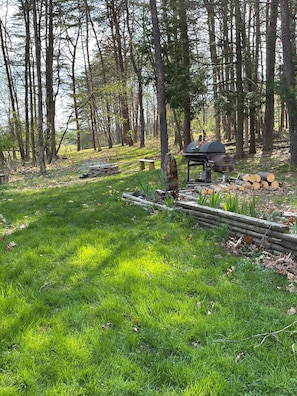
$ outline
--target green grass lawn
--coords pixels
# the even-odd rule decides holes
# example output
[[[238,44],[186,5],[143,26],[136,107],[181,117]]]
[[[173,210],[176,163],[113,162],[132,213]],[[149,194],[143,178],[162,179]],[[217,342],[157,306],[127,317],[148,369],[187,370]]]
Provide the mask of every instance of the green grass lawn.
[[[296,305],[296,295],[286,291],[287,279],[258,265],[257,260],[235,257],[224,251],[221,243],[224,230],[202,230],[189,218],[179,213],[150,211],[122,200],[122,193],[138,188],[140,176],[136,159],[148,155],[155,155],[155,150],[124,149],[113,150],[111,159],[118,161],[123,174],[91,179],[77,179],[86,164],[97,159],[81,156],[85,162],[75,166],[75,155],[49,172],[47,178],[29,177],[0,187],[0,237],[0,309],[1,315],[0,338],[0,395],[120,395],[192,395],[273,395],[280,396],[297,394],[295,343],[297,336],[296,318],[287,314],[289,308]],[[152,172],[144,171],[140,175],[153,183],[158,179],[158,170]],[[279,334],[268,334],[280,330]]]

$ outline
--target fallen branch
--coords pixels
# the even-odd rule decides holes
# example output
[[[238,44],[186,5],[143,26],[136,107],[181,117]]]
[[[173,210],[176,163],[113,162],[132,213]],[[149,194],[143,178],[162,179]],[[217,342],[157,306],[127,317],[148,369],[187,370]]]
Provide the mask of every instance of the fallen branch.
[[[216,340],[212,341],[216,343],[223,342],[240,342],[250,340],[254,338],[256,338],[263,337],[260,343],[254,346],[254,348],[256,348],[264,344],[264,343],[269,336],[273,336],[278,342],[278,338],[277,335],[281,333],[288,332],[291,334],[296,333],[297,331],[289,331],[287,330],[296,324],[297,324],[297,320],[282,329],[271,332],[261,333],[239,340],[221,339]]]
[[[259,344],[254,347],[255,348],[263,344],[269,336],[272,336],[276,338],[278,342],[278,338],[277,335],[284,332],[287,332],[287,329],[291,327],[295,324],[297,323],[297,321],[294,321],[294,322],[287,326],[282,329],[272,332],[270,332],[262,334],[255,335],[254,337],[259,336],[264,336],[262,340]],[[290,334],[297,332],[295,331],[289,333],[292,333]]]

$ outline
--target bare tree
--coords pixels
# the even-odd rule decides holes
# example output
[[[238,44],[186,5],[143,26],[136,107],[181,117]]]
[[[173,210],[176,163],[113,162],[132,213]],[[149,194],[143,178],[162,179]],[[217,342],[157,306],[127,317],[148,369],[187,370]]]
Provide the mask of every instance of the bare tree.
[[[150,0],[150,6],[152,19],[153,33],[154,42],[155,58],[155,65],[157,85],[158,110],[159,114],[160,135],[161,147],[161,167],[164,171],[165,157],[168,151],[168,136],[167,127],[166,108],[165,87],[165,83],[163,62],[161,48],[160,37],[160,33],[156,0]]]
[[[137,78],[138,88],[138,94],[137,92],[139,111],[140,133],[140,147],[145,147],[145,119],[144,114],[143,93],[143,78],[142,74],[143,64],[143,55],[140,51],[138,54],[136,49],[135,51],[135,46],[133,42],[133,33],[135,33],[135,29],[136,28],[132,29],[129,15],[130,14],[129,9],[129,2],[130,1],[126,0],[127,27],[129,35],[129,39],[130,57],[133,68]],[[135,22],[135,17],[134,20]]]
[[[54,19],[53,0],[47,0],[46,5],[46,23],[47,31],[46,38],[47,36],[46,49],[46,70],[45,74],[46,80],[46,110],[47,132],[47,138],[48,136],[46,147],[47,155],[47,159],[49,163],[53,161],[52,160],[57,158],[56,147],[56,137],[55,114],[55,102],[53,88],[53,73],[54,51]]]
[[[40,15],[37,8],[37,0],[32,0],[33,14],[33,24],[35,43],[35,58],[36,68],[37,90],[37,111],[38,109],[37,118],[38,122],[37,126],[38,132],[38,155],[40,171],[40,175],[46,175],[45,155],[44,150],[43,120],[43,99],[42,82],[41,59],[41,32]]]
[[[91,43],[90,36],[90,21],[91,17],[87,0],[85,0],[85,31],[86,37],[81,37],[82,41],[82,45],[84,53],[84,63],[85,71],[86,83],[88,94],[88,101],[90,112],[90,124],[92,135],[93,149],[100,151],[101,147],[99,137],[98,124],[96,104],[94,88],[93,67],[91,59],[90,48]]]
[[[77,145],[77,151],[81,151],[81,134],[80,127],[79,108],[77,98],[76,75],[76,65],[78,45],[80,37],[81,31],[80,24],[75,33],[75,37],[71,37],[67,32],[67,39],[69,50],[71,57],[71,80],[72,92],[74,112],[74,118],[76,127]]]
[[[16,93],[16,89],[10,66],[11,62],[9,58],[7,44],[5,36],[5,31],[3,22],[0,18],[0,43],[1,49],[7,81],[9,93],[9,97],[11,109],[11,113],[9,122],[12,135],[17,141],[18,147],[22,162],[26,159],[21,128],[20,114],[19,109],[18,101],[18,97]]]
[[[121,22],[120,18],[123,11],[122,7],[124,4],[123,2],[116,0],[106,0],[107,4],[107,14],[112,32],[113,46],[119,73],[120,82],[122,87],[122,91],[120,97],[121,110],[122,120],[122,135],[123,139],[122,144],[127,143],[130,145],[133,145],[133,140],[131,134],[131,128],[129,111],[127,90],[127,84],[126,55],[124,49],[125,45],[123,36],[121,32]]]

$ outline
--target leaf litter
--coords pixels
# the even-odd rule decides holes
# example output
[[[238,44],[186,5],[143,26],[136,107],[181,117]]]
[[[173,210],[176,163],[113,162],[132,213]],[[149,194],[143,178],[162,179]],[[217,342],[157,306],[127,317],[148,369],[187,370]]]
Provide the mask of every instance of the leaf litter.
[[[238,240],[230,239],[224,242],[224,246],[233,254],[245,257],[251,257],[256,258],[257,263],[267,269],[271,269],[276,271],[281,274],[287,276],[288,280],[293,283],[297,283],[297,261],[295,257],[290,253],[286,254],[275,255],[262,249],[251,242],[253,241],[242,235]],[[290,286],[288,291],[293,292],[297,292],[296,287]],[[232,272],[232,268],[227,270],[228,274]]]

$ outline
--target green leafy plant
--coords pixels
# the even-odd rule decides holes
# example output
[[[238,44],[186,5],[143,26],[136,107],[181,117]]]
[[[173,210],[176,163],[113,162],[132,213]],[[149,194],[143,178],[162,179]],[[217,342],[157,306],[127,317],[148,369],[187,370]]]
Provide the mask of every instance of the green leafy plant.
[[[228,194],[225,199],[224,203],[223,204],[223,209],[226,211],[234,212],[235,213],[239,213],[239,207],[238,198],[238,194],[237,194],[234,196],[230,194]]]
[[[142,178],[138,177],[138,182],[140,191],[144,194],[146,198],[151,198],[153,196],[154,192],[154,191],[151,187],[148,181]]]
[[[158,173],[158,177],[159,185],[160,189],[165,190],[167,186],[167,183],[165,179],[164,172],[165,171],[161,170]]]
[[[233,198],[232,203],[232,207],[231,211],[235,213],[239,213],[239,200],[237,192]]]
[[[224,240],[226,240],[230,235],[229,230],[229,226],[226,224],[221,224],[220,226],[214,227],[210,229],[210,238],[215,241],[218,242]]]
[[[253,195],[249,204],[249,212],[251,217],[256,217],[256,199],[255,195]]]
[[[222,206],[223,210],[228,211],[229,211],[229,209],[231,205],[231,201],[230,196],[231,198],[230,193],[227,197],[226,195],[224,202],[223,201]]]
[[[246,200],[244,200],[241,205],[240,214],[247,215],[248,215],[248,205]]]
[[[199,193],[198,200],[197,202],[199,205],[206,206],[208,202],[208,198],[200,192]]]
[[[219,194],[218,194],[213,190],[210,197],[209,202],[209,206],[213,208],[220,208],[221,203],[221,199]]]
[[[223,209],[227,211],[233,212],[238,214],[249,215],[252,217],[256,217],[256,199],[254,195],[249,203],[248,203],[246,199],[244,199],[240,206],[240,204],[238,194],[233,195],[229,194],[226,198],[222,205]]]
[[[164,200],[165,207],[166,206],[171,208],[174,207],[175,204],[175,200],[173,196],[171,195],[166,194]]]

